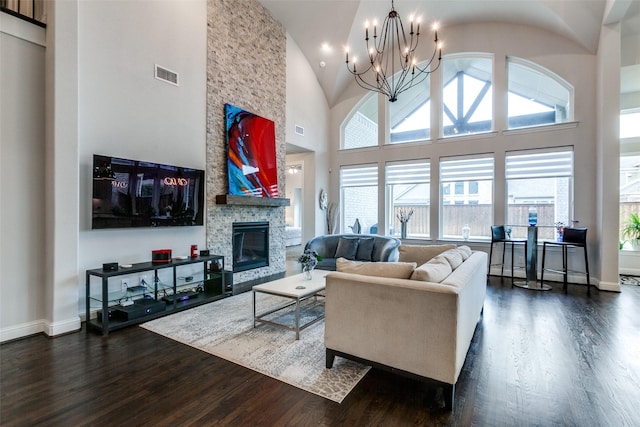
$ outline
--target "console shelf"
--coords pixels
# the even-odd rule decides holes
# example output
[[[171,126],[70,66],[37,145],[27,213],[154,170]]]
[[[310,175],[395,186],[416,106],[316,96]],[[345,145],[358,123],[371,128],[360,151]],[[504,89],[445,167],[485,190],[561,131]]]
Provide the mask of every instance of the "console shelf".
[[[223,298],[231,295],[231,288],[226,286],[224,271],[224,257],[220,255],[192,257],[184,260],[175,259],[167,263],[158,263],[146,262],[134,264],[129,268],[120,268],[115,271],[106,271],[101,268],[86,270],[86,317],[87,331],[96,330],[105,335],[114,330],[137,324]],[[122,285],[111,279],[136,275],[147,278],[143,283],[134,282],[129,284],[129,288],[123,289]],[[194,264],[202,263],[202,270],[193,272]],[[97,309],[96,317],[91,318],[91,313]],[[190,270],[185,275],[184,270]],[[161,280],[160,275],[166,276]]]

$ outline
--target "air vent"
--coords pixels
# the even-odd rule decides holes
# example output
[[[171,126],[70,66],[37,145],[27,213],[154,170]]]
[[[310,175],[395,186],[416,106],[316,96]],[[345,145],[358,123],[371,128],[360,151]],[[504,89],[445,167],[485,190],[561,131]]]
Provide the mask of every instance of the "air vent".
[[[156,64],[155,67],[155,78],[164,82],[178,86],[178,73],[167,69]]]
[[[299,135],[304,136],[304,128],[302,126],[296,125],[295,126],[295,133]]]

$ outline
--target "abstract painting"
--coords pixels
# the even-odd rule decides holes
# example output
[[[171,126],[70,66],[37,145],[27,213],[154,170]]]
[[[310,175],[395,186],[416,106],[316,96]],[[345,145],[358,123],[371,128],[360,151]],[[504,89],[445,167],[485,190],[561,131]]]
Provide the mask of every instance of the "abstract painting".
[[[270,198],[279,198],[277,178],[277,168],[275,140],[275,127],[274,122],[243,110],[230,104],[225,104],[226,131],[229,194],[236,195]]]

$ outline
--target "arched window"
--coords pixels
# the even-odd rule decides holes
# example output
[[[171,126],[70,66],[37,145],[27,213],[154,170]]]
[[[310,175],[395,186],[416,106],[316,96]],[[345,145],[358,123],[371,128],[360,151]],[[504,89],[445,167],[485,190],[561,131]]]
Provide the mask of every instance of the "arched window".
[[[572,106],[573,102],[573,87],[567,82],[546,68],[520,58],[507,57],[508,85],[508,128],[511,129],[547,125],[567,122],[573,120]]]
[[[375,146],[378,146],[378,97],[376,93],[370,93],[364,97],[352,113],[345,121],[343,128],[342,149],[350,149]]]
[[[483,54],[465,54],[463,55],[451,55],[443,60],[442,71],[443,93],[442,118],[442,135],[445,137],[488,132],[493,129],[493,100],[492,93],[493,71],[493,56]]]
[[[426,79],[408,90],[402,93],[395,102],[389,103],[390,131],[389,143],[393,144],[417,141],[422,141],[430,139],[431,102],[430,101],[430,79],[428,76]]]

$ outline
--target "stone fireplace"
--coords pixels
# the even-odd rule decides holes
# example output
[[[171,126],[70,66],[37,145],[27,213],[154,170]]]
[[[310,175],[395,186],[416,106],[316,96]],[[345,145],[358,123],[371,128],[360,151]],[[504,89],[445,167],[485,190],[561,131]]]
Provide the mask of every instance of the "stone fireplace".
[[[286,267],[285,209],[281,206],[265,206],[222,204],[216,202],[216,196],[228,194],[224,104],[228,103],[275,122],[275,128],[279,194],[285,194],[285,157],[286,151],[285,134],[286,94],[286,33],[280,23],[272,18],[269,12],[257,1],[230,2],[226,0],[208,0],[208,4],[207,115],[206,173],[207,179],[207,247],[211,252],[225,256],[225,269],[233,272],[234,293],[237,285],[254,283],[284,274]],[[236,271],[233,254],[233,223],[268,223],[268,265],[241,271]],[[219,40],[226,40],[229,48],[220,48]],[[267,55],[254,55],[256,50],[270,53]]]

